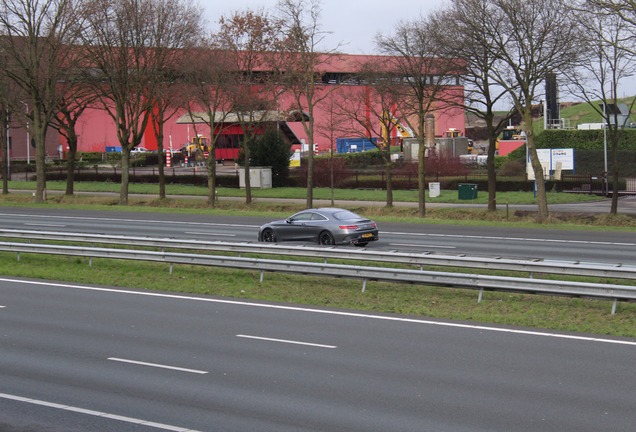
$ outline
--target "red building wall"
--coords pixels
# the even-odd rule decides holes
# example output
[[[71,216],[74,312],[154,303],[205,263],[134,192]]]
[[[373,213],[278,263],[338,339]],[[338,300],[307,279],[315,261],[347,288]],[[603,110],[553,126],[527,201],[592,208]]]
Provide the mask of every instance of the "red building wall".
[[[106,112],[100,110],[88,109],[82,114],[78,129],[79,139],[78,150],[84,152],[103,152],[107,146],[120,147],[117,141],[115,124]],[[191,137],[198,135],[210,136],[210,128],[204,125],[177,124],[176,120],[187,111],[183,109],[165,123],[163,147],[167,149],[171,148],[176,150],[189,142]],[[442,136],[444,132],[450,128],[460,129],[462,136],[465,132],[465,113],[461,107],[453,107],[435,111],[436,123],[436,136]],[[329,151],[330,143],[324,130],[329,123],[329,113],[319,107],[315,110],[315,120],[316,126],[314,136],[319,152]],[[141,145],[149,150],[157,150],[157,144],[151,124],[149,124]],[[354,137],[359,136],[363,133],[362,126],[353,124],[350,132],[337,131],[334,137]],[[301,123],[289,123],[290,128],[295,132],[298,138],[307,142],[307,138]],[[463,97],[463,88],[459,87],[449,88],[449,98],[456,100]],[[290,109],[291,104],[291,96],[282,96],[278,102],[280,110]],[[344,92],[354,91],[355,86],[343,86],[337,91]],[[328,106],[328,100],[324,100],[323,105]],[[337,97],[335,93],[332,97]]]

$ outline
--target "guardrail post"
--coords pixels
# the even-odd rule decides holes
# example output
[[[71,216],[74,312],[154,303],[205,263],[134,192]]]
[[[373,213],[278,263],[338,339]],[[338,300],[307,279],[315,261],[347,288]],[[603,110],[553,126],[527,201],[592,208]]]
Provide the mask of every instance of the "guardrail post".
[[[20,259],[20,252],[17,252],[17,260],[19,263]]]
[[[366,290],[367,279],[366,278],[364,279],[363,280],[362,292],[365,292]]]
[[[92,257],[89,257],[89,267],[92,267]]]
[[[614,315],[616,314],[618,299],[614,299],[612,307],[611,314]]]
[[[483,288],[480,288],[480,290],[478,296],[478,304],[482,302],[483,294]]]
[[[169,274],[173,274],[173,263],[170,263],[169,270]]]
[[[260,277],[259,282],[260,283],[262,284],[264,279],[264,273],[263,269],[260,273]]]

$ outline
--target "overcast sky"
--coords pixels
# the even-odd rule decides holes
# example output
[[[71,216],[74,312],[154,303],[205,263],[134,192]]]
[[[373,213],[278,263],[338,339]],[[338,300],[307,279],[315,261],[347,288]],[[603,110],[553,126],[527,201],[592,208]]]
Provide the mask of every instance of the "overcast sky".
[[[322,12],[321,19],[322,30],[332,33],[329,37],[328,44],[324,49],[334,49],[339,43],[343,44],[338,51],[351,54],[371,54],[375,51],[373,41],[376,33],[391,34],[396,23],[416,18],[438,8],[448,0],[320,0]],[[207,18],[214,27],[220,16],[226,16],[235,11],[242,11],[248,8],[254,10],[261,8],[270,11],[274,11],[277,0],[199,0],[200,5],[205,8]]]

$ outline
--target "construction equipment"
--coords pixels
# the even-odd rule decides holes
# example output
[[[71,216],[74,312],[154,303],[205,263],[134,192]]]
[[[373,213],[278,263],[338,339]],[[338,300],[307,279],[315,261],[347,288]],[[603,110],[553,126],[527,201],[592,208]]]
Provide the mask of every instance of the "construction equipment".
[[[401,145],[402,139],[407,138],[413,138],[414,136],[413,131],[409,127],[402,124],[397,118],[387,111],[385,110],[383,113],[383,120],[381,126],[382,132],[381,130],[382,142],[388,142],[395,141]],[[391,137],[387,126],[389,122],[394,125],[396,132],[397,132],[395,137]],[[392,144],[396,144],[395,142]]]
[[[521,146],[525,145],[526,141],[526,136],[523,130],[518,127],[512,126],[507,126],[502,132],[501,137],[497,139],[496,144],[496,148],[498,155],[503,156],[508,154]]]
[[[462,137],[462,134],[460,130],[455,128],[449,128],[445,133],[445,138],[457,138]],[[470,154],[473,152],[474,145],[474,141],[468,138],[467,143],[467,153]]]
[[[455,128],[449,128],[445,133],[445,137],[448,138],[460,137],[462,132]]]
[[[207,138],[202,135],[198,135],[191,138],[191,142],[187,144],[183,147],[181,149],[182,152],[189,156],[193,156],[200,152],[202,154],[209,151],[207,142]]]

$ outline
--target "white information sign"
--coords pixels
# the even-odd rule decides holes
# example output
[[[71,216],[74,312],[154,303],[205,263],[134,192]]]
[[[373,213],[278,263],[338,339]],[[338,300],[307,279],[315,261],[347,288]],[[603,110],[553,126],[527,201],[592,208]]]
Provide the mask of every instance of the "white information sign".
[[[574,152],[572,148],[568,149],[551,149],[551,163],[550,170],[557,170],[557,163],[561,161],[561,169],[566,170],[574,170]]]
[[[549,180],[550,173],[558,169],[563,170],[574,170],[574,151],[571,149],[537,149],[537,153],[543,169],[545,178]],[[528,154],[526,171],[529,180],[535,180],[534,173],[529,156]]]

